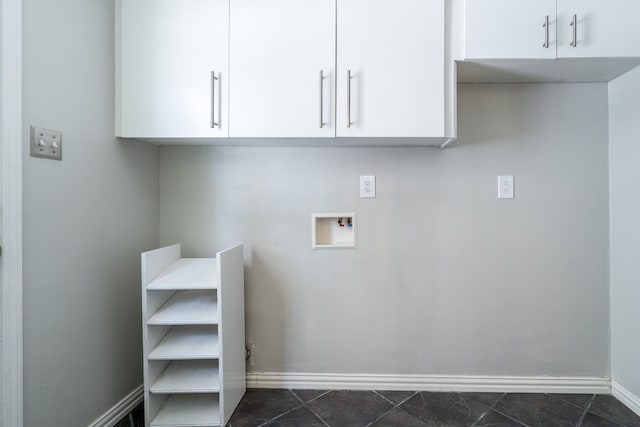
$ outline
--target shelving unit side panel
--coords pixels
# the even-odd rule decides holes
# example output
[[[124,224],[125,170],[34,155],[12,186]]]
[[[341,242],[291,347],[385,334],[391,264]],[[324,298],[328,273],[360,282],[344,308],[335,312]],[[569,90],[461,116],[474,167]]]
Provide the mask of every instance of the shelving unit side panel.
[[[152,420],[157,417],[158,414],[167,401],[169,395],[154,395],[150,393],[147,395],[145,395],[145,426],[150,427]]]
[[[151,385],[157,382],[169,365],[171,361],[165,360],[151,361],[147,360],[148,379],[149,381],[145,383],[145,388],[148,388],[151,393]]]
[[[165,247],[142,253],[141,258],[141,265],[142,283],[143,287],[147,285],[175,262],[180,259],[181,253],[181,244],[176,244],[174,245]]]
[[[227,423],[246,390],[245,353],[244,288],[244,269],[243,246],[239,245],[217,253],[219,281],[219,306],[220,320],[219,327],[221,360],[220,364],[222,393],[221,394],[221,419],[223,426]]]
[[[149,427],[149,420],[155,416],[166,397],[161,397],[151,398],[149,390],[149,385],[151,382],[147,356],[153,348],[167,332],[169,328],[157,329],[150,333],[146,325],[146,323],[149,313],[153,313],[157,309],[155,301],[148,301],[148,295],[146,291],[147,285],[163,271],[181,257],[181,244],[174,245],[145,252],[141,254],[141,294],[142,308],[143,354],[143,370],[144,386],[145,414],[146,426]]]
[[[141,319],[142,325],[142,333],[143,355],[142,353],[143,363],[144,405],[145,427],[149,427],[149,421],[152,415],[150,411],[151,406],[150,401],[150,393],[149,386],[150,382],[149,373],[149,369],[147,357],[152,348],[149,344],[149,333],[146,321],[148,311],[147,294],[145,280],[144,253],[142,259],[141,297],[142,307]]]
[[[147,344],[144,356],[146,360],[153,351],[163,340],[170,332],[172,328],[169,326],[157,326],[145,326],[143,330],[146,330],[147,338]]]
[[[176,291],[146,291],[146,315],[143,321],[147,322],[166,304],[176,295]]]

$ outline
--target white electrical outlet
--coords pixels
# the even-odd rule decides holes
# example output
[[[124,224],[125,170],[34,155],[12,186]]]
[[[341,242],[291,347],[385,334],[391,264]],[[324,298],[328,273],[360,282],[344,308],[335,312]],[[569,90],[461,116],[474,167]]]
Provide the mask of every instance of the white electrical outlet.
[[[514,176],[498,176],[498,199],[514,199]]]
[[[360,198],[376,198],[375,176],[360,176]]]

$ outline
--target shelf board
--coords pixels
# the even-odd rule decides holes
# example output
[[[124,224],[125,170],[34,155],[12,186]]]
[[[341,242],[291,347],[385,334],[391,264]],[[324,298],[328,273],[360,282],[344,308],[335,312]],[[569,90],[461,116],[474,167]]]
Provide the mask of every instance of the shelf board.
[[[199,359],[217,359],[219,356],[218,335],[216,327],[208,326],[177,326],[172,328],[169,332],[151,352],[148,356],[149,360],[176,360]]]
[[[219,371],[217,362],[208,360],[190,360],[186,361],[174,361],[170,363],[150,388],[151,393],[164,394],[189,393],[215,393],[220,391]]]
[[[182,258],[172,264],[147,285],[147,290],[179,290],[216,289],[218,285],[217,263],[215,258]]]
[[[205,395],[176,395],[170,396],[151,422],[151,427],[199,427],[220,426],[220,416],[219,401],[216,395]]]
[[[218,323],[218,316],[216,296],[214,292],[208,290],[206,291],[179,291],[156,312],[149,319],[147,323],[150,325],[213,325]]]
[[[633,57],[631,58],[570,58],[548,59],[470,59],[462,61],[456,61],[457,67],[457,83],[524,83],[541,82],[545,83],[558,82],[589,82],[609,82],[639,65],[640,59]]]
[[[319,243],[315,245],[315,248],[333,248],[338,247],[353,248],[355,243],[351,242],[335,242],[333,243]]]

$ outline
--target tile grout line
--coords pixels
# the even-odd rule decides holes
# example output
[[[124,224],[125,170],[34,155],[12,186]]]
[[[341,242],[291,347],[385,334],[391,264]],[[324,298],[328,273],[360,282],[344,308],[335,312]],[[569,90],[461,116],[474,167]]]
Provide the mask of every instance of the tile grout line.
[[[486,411],[484,412],[472,423],[471,427],[475,427],[484,417],[492,411],[492,407],[488,407]]]
[[[257,427],[261,427],[266,426],[273,421],[286,415],[300,408],[301,407],[305,406],[301,399],[290,389],[287,390],[301,403],[297,406],[278,415],[269,419],[262,423],[257,426]]]
[[[286,411],[276,416],[271,418],[260,424],[256,427],[262,427],[266,426],[270,423],[304,406],[302,403],[301,405]]]
[[[328,394],[334,390],[327,390],[323,392],[317,396],[307,402],[304,402],[295,392],[296,391],[291,390],[293,394],[297,397],[302,401],[303,401],[303,406],[308,410],[325,425],[325,426],[330,427],[328,423],[315,411],[314,411],[312,407],[307,404],[310,403]]]
[[[315,401],[320,398],[332,392],[334,390],[326,390],[317,396],[307,402],[303,402],[303,406],[307,409],[326,426],[329,427],[331,426],[308,404]],[[295,395],[296,393],[292,391]]]
[[[491,404],[491,409],[495,409],[494,408],[507,394],[508,393],[504,392]]]
[[[524,426],[529,427],[527,424],[505,413],[494,407],[492,407],[492,410],[501,415],[519,424]],[[499,400],[503,398],[501,396],[501,398]],[[505,395],[507,394],[506,392]]]
[[[530,426],[527,424],[517,419],[498,410],[494,408],[492,410],[501,415],[523,426],[528,427]]]
[[[422,393],[422,391],[416,391],[410,396],[402,401],[397,407],[402,411],[406,413],[414,418],[419,420],[419,421],[424,423],[422,420],[416,417],[412,414],[411,414],[406,410],[399,405],[401,405],[416,395]],[[424,395],[423,398],[424,400]]]
[[[390,404],[395,405],[395,402],[392,401],[378,392],[379,391],[373,390],[372,391],[373,393],[390,403]]]
[[[366,427],[370,426],[378,421],[383,418],[395,409],[399,409],[404,411],[407,415],[409,413],[405,411],[399,406],[407,401],[420,392],[421,391],[416,391],[409,396],[398,403],[397,404],[374,390],[372,392],[385,400],[393,405],[391,409],[382,414],[377,418],[365,426]],[[409,415],[418,420],[418,421],[422,423],[422,420],[418,419],[410,413]]]
[[[286,411],[258,425],[257,427],[261,427],[265,426],[274,421],[298,409],[304,406],[304,404],[300,404],[300,405],[296,407]]]
[[[581,410],[585,410],[585,406],[584,406],[568,401],[556,396],[552,396],[551,394],[545,393],[544,394],[544,395],[550,398],[575,407]],[[595,394],[591,396],[593,397],[592,398],[596,395]],[[589,402],[586,404],[590,406]]]
[[[586,406],[583,411],[576,425],[576,427],[577,427],[581,426],[594,401],[595,401],[596,395],[595,393],[591,398]]]
[[[521,421],[515,418],[504,413],[496,408],[496,406],[502,399],[510,393],[506,392],[505,392],[501,394],[501,395],[491,406],[491,410],[513,421],[526,427],[530,427],[528,425]]]
[[[522,426],[529,427],[527,424],[517,419],[506,414],[502,413],[495,408],[495,407],[503,398],[509,394],[508,392],[504,392],[493,404],[492,406],[492,410],[512,420],[517,423],[521,424]]]
[[[417,394],[421,392],[420,391],[416,391],[413,393],[408,397],[404,399],[397,405],[398,407],[403,404]]]
[[[304,405],[306,403],[301,397],[297,395],[293,389],[288,389],[294,396],[296,398]]]
[[[303,406],[306,408],[323,423],[325,426],[330,427],[330,426],[317,412],[313,410],[313,408],[306,404]],[[314,398],[313,400],[315,400]]]
[[[481,403],[486,404],[484,405],[488,406],[488,410],[481,414],[479,418],[470,426],[473,427],[477,426],[480,421],[488,414],[494,410],[494,406],[506,395],[506,393],[502,393],[492,404],[489,405],[484,402],[476,400]],[[470,396],[471,399],[475,400],[471,397]]]
[[[325,390],[324,392],[305,403],[306,404],[310,403],[330,393],[335,390]]]
[[[421,392],[420,391],[416,391],[412,392],[409,396],[405,398],[396,404],[395,402],[387,398],[381,394],[374,390],[372,390],[375,394],[384,399],[393,405],[394,405],[394,408],[398,408],[407,401],[417,394]]]
[[[599,414],[595,412],[590,412],[590,410],[593,405],[593,404],[599,395],[595,394],[593,401],[589,406],[589,411],[587,411],[595,416],[596,416],[606,420],[616,425],[616,426],[623,427],[625,426],[624,421],[620,421],[615,420],[608,414]],[[615,397],[614,398],[615,400],[619,402]],[[607,396],[614,397],[610,395],[609,395]]]

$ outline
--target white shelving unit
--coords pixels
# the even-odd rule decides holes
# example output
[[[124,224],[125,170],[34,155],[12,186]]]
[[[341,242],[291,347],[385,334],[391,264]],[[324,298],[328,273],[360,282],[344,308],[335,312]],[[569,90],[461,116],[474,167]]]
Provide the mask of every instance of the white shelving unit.
[[[244,302],[244,283],[242,246],[237,246],[218,253],[216,258],[194,259],[181,258],[180,244],[142,253],[142,302],[143,324],[145,418],[147,427],[173,426],[192,427],[225,426],[245,391]]]

